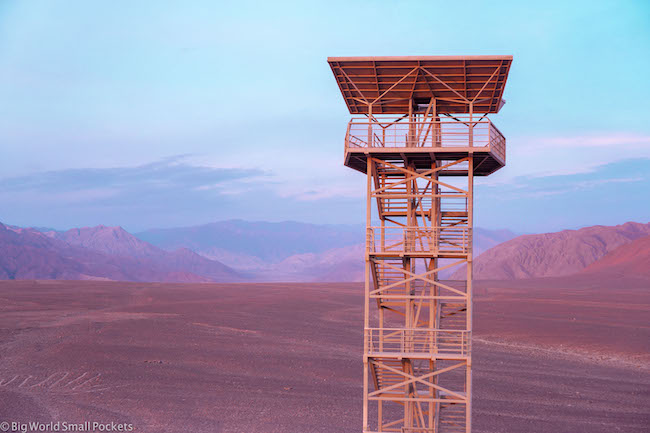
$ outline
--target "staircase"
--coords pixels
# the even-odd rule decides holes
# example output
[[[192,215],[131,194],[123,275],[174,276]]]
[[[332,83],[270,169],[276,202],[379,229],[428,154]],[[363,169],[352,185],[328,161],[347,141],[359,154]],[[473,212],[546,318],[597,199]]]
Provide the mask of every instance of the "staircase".
[[[373,179],[375,201],[382,226],[369,228],[368,248],[371,276],[370,298],[374,299],[382,314],[375,317],[379,320],[379,326],[366,329],[368,364],[375,390],[368,398],[380,401],[385,405],[394,404],[383,413],[410,414],[411,419],[396,420],[382,431],[443,433],[465,432],[466,405],[462,396],[465,390],[464,377],[469,349],[467,313],[466,287],[460,286],[458,282],[440,282],[459,290],[460,294],[438,286],[427,280],[436,280],[436,274],[426,274],[440,258],[466,259],[471,250],[467,197],[457,191],[436,183],[437,177],[408,179],[413,175],[395,167],[400,163],[389,163],[395,166],[375,164]],[[457,369],[431,375],[443,365],[456,365]],[[438,384],[449,391],[442,391],[424,382]],[[412,382],[409,375],[424,379]]]

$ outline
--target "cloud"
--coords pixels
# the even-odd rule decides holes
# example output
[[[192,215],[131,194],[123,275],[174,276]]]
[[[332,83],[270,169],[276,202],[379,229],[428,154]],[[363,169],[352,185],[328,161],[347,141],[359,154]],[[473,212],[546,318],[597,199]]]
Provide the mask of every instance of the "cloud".
[[[68,169],[0,179],[0,221],[21,226],[45,226],[63,228],[101,224],[120,225],[135,231],[154,227],[185,226],[232,218],[273,221],[294,220],[321,223],[355,223],[363,217],[365,206],[365,181],[363,176],[346,169],[339,178],[325,172],[313,174],[311,178],[299,170],[272,172],[265,169],[207,166],[197,161],[188,162],[187,156],[177,156],[137,166],[127,167]],[[476,185],[475,207],[478,227],[507,228],[521,232],[542,231],[593,224],[614,224],[630,220],[643,220],[650,213],[647,202],[638,198],[647,196],[650,168],[650,158],[637,158],[597,166],[591,172],[550,176],[524,175],[494,183]]]
[[[181,155],[136,166],[124,167],[67,169],[41,172],[0,179],[0,213],[0,221],[21,226],[46,226],[61,229],[99,224],[120,225],[134,231],[155,227],[186,226],[233,218],[271,221],[294,220],[321,223],[349,223],[358,221],[357,215],[363,215],[364,201],[359,199],[354,188],[344,189],[345,183],[330,183],[324,173],[313,174],[313,179],[300,170],[276,171],[254,168],[221,167],[203,164],[197,158]],[[363,183],[357,188],[363,195]]]
[[[533,182],[534,178],[527,182],[522,178],[522,184],[517,187],[510,190],[511,194],[505,194],[500,197],[501,200],[506,200],[526,198],[532,198],[564,194],[574,194],[584,190],[591,189],[601,186],[635,182],[642,182],[649,179],[640,176],[616,178],[594,179],[582,180],[576,175],[563,176],[563,182],[559,183],[543,182]]]
[[[650,145],[650,136],[638,134],[616,132],[607,134],[589,135],[561,136],[541,137],[531,141],[531,146],[539,146],[545,148],[587,148],[591,149],[599,147],[616,147],[620,152],[621,148],[633,149],[642,148]]]
[[[572,135],[555,135],[538,137],[514,136],[508,139],[507,146],[507,164],[505,168],[499,171],[494,175],[479,181],[480,184],[499,184],[510,183],[523,176],[528,177],[549,177],[592,173],[604,165],[634,158],[650,158],[650,135],[638,134],[627,132],[609,132],[611,133]]]
[[[588,172],[580,173],[574,173],[551,176],[519,176],[512,181],[488,184],[482,184],[477,187],[481,190],[499,194],[495,197],[499,200],[506,200],[519,199],[525,197],[538,197],[562,194],[568,194],[603,186],[611,186],[616,184],[641,182],[650,180],[643,170],[639,170],[639,164],[650,166],[650,159],[641,159],[633,162],[629,161],[622,163],[612,163],[599,166]],[[634,175],[628,177],[628,170]]]
[[[496,228],[505,226],[522,232],[547,231],[578,227],[595,224],[618,224],[628,221],[645,221],[650,213],[650,206],[644,198],[650,185],[650,158],[639,158],[619,161],[600,165],[587,172],[548,176],[519,176],[508,182],[477,185],[475,199],[478,225]]]
[[[254,194],[247,191],[258,189],[271,174],[265,170],[209,167],[186,163],[186,156],[181,155],[137,166],[104,168],[82,168],[40,172],[14,177],[0,179],[0,202],[5,203],[0,210],[0,220],[23,225],[44,225],[62,228],[103,223],[141,228],[175,223],[182,224],[188,221],[209,221],[223,217],[237,217]]]
[[[636,176],[634,177],[613,178],[605,179],[596,179],[584,181],[576,182],[574,190],[592,188],[596,186],[603,185],[620,183],[641,182],[648,179],[641,176]]]
[[[79,198],[83,197],[82,190],[87,192],[86,198],[90,200],[120,195],[131,195],[133,191],[146,192],[199,189],[204,187],[225,185],[233,182],[266,176],[268,173],[255,169],[220,168],[191,165],[184,162],[186,156],[180,155],[143,165],[130,167],[68,169],[36,173],[22,176],[0,179],[0,190],[3,194],[26,193],[58,194],[73,193],[79,194]]]

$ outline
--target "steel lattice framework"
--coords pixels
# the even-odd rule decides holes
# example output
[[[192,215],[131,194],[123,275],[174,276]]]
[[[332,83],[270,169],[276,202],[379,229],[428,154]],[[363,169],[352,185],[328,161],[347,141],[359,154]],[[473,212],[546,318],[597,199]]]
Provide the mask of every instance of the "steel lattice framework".
[[[367,175],[366,280],[365,284],[363,432],[439,433],[440,432],[471,432],[472,242],[474,177],[487,175],[505,166],[505,138],[486,116],[504,106],[502,96],[512,57],[508,56],[470,57],[394,57],[328,58],[330,65],[351,114],[360,114],[349,122],[345,140],[345,164]],[[463,281],[442,280],[441,272],[460,265],[466,266],[467,278]]]

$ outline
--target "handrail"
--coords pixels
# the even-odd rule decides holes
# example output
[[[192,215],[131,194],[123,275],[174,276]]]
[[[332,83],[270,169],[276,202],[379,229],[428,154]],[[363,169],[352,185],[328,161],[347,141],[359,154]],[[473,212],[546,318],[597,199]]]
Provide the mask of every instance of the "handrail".
[[[366,249],[368,253],[395,253],[399,252],[416,253],[432,253],[467,254],[471,251],[472,241],[472,230],[469,226],[456,225],[452,226],[445,226],[423,227],[418,226],[398,227],[367,227],[366,236]]]
[[[427,328],[366,328],[364,332],[366,343],[367,354],[384,353],[412,353],[467,356],[471,350],[471,331],[464,330]]]
[[[345,143],[346,148],[370,148],[449,147],[494,147],[500,158],[505,159],[505,138],[499,130],[489,119],[482,117],[470,120],[466,115],[458,118],[447,118],[407,121],[402,118],[353,117],[348,124]]]
[[[459,329],[432,328],[418,327],[388,327],[378,328],[370,327],[365,330],[378,331],[431,331],[451,333],[466,333],[470,332],[469,330]]]

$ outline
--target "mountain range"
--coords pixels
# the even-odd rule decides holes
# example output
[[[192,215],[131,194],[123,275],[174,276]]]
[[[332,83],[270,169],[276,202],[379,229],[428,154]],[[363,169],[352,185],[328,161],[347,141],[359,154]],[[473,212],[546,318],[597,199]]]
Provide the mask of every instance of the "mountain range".
[[[169,252],[139,240],[118,227],[106,227],[102,226],[58,232],[51,231],[44,233],[34,229],[11,227],[0,224],[0,279],[89,279],[135,281],[198,282],[242,280],[242,276],[235,271],[221,263],[207,259],[187,249]]]
[[[134,234],[137,238],[147,241],[163,249],[186,247],[208,258],[219,261],[259,281],[363,281],[364,263],[363,255],[365,226],[361,225],[318,225],[288,221],[282,222],[260,222],[237,220],[230,220],[197,226],[150,230]],[[508,230],[491,230],[476,227],[474,231],[475,249],[478,253],[517,236]]]
[[[196,226],[161,229],[156,229],[135,233],[136,237],[164,249],[169,250],[184,247],[189,248],[207,257],[214,257],[230,265],[241,266],[242,260],[246,258],[253,263],[277,263],[293,255],[309,253],[320,253],[333,249],[364,242],[365,227],[361,225],[321,225],[302,223],[293,221],[277,222],[263,222],[236,220],[229,220]]]
[[[152,245],[137,238],[120,227],[97,226],[89,228],[73,229],[63,232],[46,232],[45,235],[65,242],[70,245],[92,250],[111,256],[125,257],[141,261],[158,269],[179,273],[186,273],[190,275],[197,275],[209,281],[229,281],[242,279],[241,275],[229,267],[215,260],[211,260],[198,254],[187,248],[179,248],[172,251],[167,251]]]
[[[588,267],[592,269],[603,269],[612,267],[613,262],[620,262],[624,259],[633,259],[632,254],[625,252],[632,242],[650,235],[650,224],[630,222],[616,226],[595,226],[574,230],[566,230],[558,232],[520,236],[500,244],[486,251],[475,259],[473,268],[475,279],[495,280],[506,280],[571,275],[579,272]],[[451,279],[465,279],[465,271],[463,267],[452,275]],[[639,253],[649,254],[650,250],[642,250],[640,246],[648,245],[641,242],[637,248]],[[595,264],[616,251],[614,258],[608,257],[604,264],[599,265]],[[616,250],[623,247],[621,251]]]
[[[622,245],[587,267],[581,272],[586,273],[593,273],[615,275],[619,276],[634,275],[642,276],[650,278],[650,236],[646,236],[635,240],[628,244]]]
[[[363,255],[363,226],[317,225],[292,222],[273,223],[232,220],[199,226],[151,230],[134,235],[119,227],[96,226],[60,231],[0,225],[0,279],[94,279],[140,281],[194,282],[281,281],[362,281],[364,272]],[[474,233],[475,249],[474,274],[476,279],[516,279],[566,275],[583,272],[644,274],[648,272],[649,248],[650,224],[628,223],[618,226],[598,226],[552,233],[517,236],[508,230],[488,230],[477,228]],[[464,270],[444,274],[443,278],[463,279]]]

